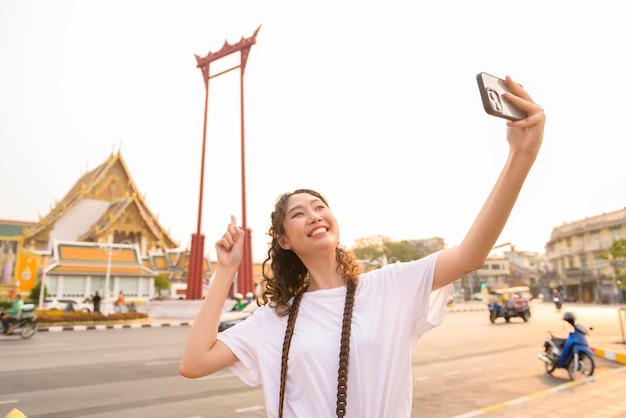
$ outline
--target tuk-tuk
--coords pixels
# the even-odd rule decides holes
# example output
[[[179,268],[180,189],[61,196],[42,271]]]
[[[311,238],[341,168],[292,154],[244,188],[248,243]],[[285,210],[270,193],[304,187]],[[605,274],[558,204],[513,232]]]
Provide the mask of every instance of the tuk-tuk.
[[[489,318],[491,323],[495,323],[496,319],[502,317],[508,323],[512,317],[520,317],[525,323],[531,318],[531,310],[530,305],[531,295],[528,286],[517,286],[506,288],[497,289],[489,293]]]

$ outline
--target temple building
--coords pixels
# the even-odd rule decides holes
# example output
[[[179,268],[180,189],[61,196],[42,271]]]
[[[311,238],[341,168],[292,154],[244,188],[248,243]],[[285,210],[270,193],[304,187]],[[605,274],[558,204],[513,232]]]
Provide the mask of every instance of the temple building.
[[[145,301],[155,297],[154,279],[158,276],[166,278],[178,292],[177,297],[184,297],[186,275],[189,256],[188,249],[181,249],[149,208],[134,182],[119,150],[94,169],[82,175],[61,201],[55,203],[49,213],[35,222],[0,221],[0,266],[2,270],[0,293],[28,292],[41,279],[49,295],[59,297],[88,298],[98,290],[103,296],[105,283],[109,285],[107,299],[113,298],[119,291],[123,291],[127,299],[137,302]],[[207,284],[213,268],[205,257],[204,280]]]

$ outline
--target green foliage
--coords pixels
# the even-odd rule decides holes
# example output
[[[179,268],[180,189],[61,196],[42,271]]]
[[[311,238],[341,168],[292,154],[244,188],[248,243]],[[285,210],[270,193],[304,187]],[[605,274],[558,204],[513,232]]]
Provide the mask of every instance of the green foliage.
[[[379,260],[384,256],[389,262],[402,261],[408,261],[415,260],[420,258],[420,253],[412,246],[410,242],[406,240],[400,241],[392,241],[390,238],[378,235],[356,240],[352,250],[359,260]]]
[[[155,286],[155,290],[159,291],[169,291],[171,285],[169,281],[166,276],[161,275],[159,275],[155,277],[154,286]]]
[[[626,269],[625,271],[626,263],[626,239],[615,239],[612,244],[611,247],[602,254],[602,258],[609,261],[613,267],[616,278],[623,280],[618,281],[619,286],[622,290],[626,290]]]
[[[382,257],[384,253],[384,243],[391,240],[389,238],[382,236],[378,235],[365,238],[357,239],[352,249],[358,259],[363,260],[376,260]]]
[[[39,300],[41,289],[42,282],[40,280],[31,290],[31,292],[28,298],[32,301],[39,301]],[[49,295],[46,289],[44,292],[44,298],[48,297]]]
[[[404,240],[396,242],[390,241],[384,243],[384,253],[389,261],[402,261],[400,262],[416,260],[420,258],[420,255],[416,249],[411,245],[409,241]]]

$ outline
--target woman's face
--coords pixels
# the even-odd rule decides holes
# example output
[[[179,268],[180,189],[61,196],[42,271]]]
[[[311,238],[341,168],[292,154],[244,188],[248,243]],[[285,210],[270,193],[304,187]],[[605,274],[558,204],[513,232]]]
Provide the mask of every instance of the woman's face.
[[[283,249],[291,250],[299,256],[322,251],[334,251],[339,241],[339,227],[331,210],[319,197],[306,193],[298,193],[288,197],[283,225],[285,234],[279,238],[279,243]]]

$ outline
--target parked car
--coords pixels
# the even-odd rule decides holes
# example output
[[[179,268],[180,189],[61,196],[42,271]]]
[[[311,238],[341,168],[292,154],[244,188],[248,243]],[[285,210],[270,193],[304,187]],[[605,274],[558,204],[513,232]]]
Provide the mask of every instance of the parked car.
[[[43,300],[43,305],[38,309],[46,311],[56,310],[61,311],[65,311],[69,303],[71,306],[73,311],[92,312],[93,310],[93,305],[85,301],[81,302],[74,299],[68,298],[47,298]]]
[[[255,301],[248,303],[241,311],[233,311],[223,312],[221,316],[220,321],[218,328],[218,332],[223,331],[241,322],[254,313],[259,307]]]

